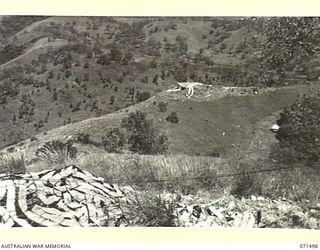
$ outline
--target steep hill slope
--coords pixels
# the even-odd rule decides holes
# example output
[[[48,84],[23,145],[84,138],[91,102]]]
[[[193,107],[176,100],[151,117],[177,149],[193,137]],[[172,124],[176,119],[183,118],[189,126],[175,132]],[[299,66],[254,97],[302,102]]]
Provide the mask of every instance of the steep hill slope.
[[[245,73],[247,69],[241,67],[241,63],[247,53],[248,46],[259,51],[259,47],[264,38],[259,20],[247,18],[213,18],[143,17],[139,18],[119,17],[11,17],[1,18],[0,74],[0,148],[13,144],[47,130],[73,122],[110,113],[141,101],[165,89],[176,80],[189,80],[205,82],[216,85],[247,85],[251,73]]]
[[[112,113],[147,99],[166,90],[168,86],[178,81],[197,81],[218,86],[259,86],[263,84],[257,80],[259,65],[255,63],[249,67],[248,61],[260,54],[266,39],[264,27],[267,18],[178,17],[25,17],[5,17],[1,18],[0,66],[0,148],[12,145],[43,132],[68,124]],[[257,97],[248,98],[242,106],[243,99],[226,98],[216,103],[204,99],[200,107],[194,99],[186,100],[183,106],[176,107],[176,102],[165,96],[164,101],[168,98],[168,112],[177,112],[181,121],[178,125],[159,122],[159,127],[171,130],[190,145],[194,142],[199,151],[180,148],[181,140],[177,138],[170,143],[172,152],[207,154],[217,150],[218,145],[225,151],[229,146],[229,138],[250,138],[248,132],[253,126],[255,118],[241,118],[241,113],[247,113],[256,102]],[[202,140],[205,145],[208,138],[195,138],[194,132],[178,127],[185,123],[187,128],[198,118],[190,115],[191,108],[201,116],[197,122],[208,134],[212,129],[227,134],[223,137],[214,135],[210,140],[214,142],[205,151],[200,145]],[[255,112],[266,114],[275,110],[266,97],[261,99],[261,108],[258,103]],[[235,126],[241,125],[234,132],[222,131],[219,119]],[[157,108],[150,104],[154,101],[161,102],[161,97],[156,97],[148,102],[150,114]],[[163,120],[168,114],[154,113]],[[239,106],[239,110],[231,113],[232,106]],[[319,62],[313,61],[313,67],[319,66]],[[102,132],[94,138],[100,141]],[[242,124],[238,124],[238,120],[247,120]],[[307,81],[299,79],[299,85]],[[207,125],[209,119],[213,125]]]
[[[35,156],[35,150],[45,142],[57,139],[64,141],[77,138],[79,134],[88,134],[93,143],[90,147],[80,144],[76,146],[81,150],[91,152],[104,150],[95,147],[101,142],[101,138],[107,134],[112,128],[120,127],[121,120],[136,110],[140,110],[146,113],[148,119],[152,119],[156,127],[169,137],[169,152],[173,154],[180,154],[210,156],[226,156],[239,151],[249,152],[254,151],[260,146],[265,146],[261,151],[267,153],[267,149],[274,141],[274,135],[269,131],[269,127],[275,123],[277,112],[293,102],[298,95],[307,91],[306,86],[298,85],[281,88],[268,88],[264,89],[248,88],[208,87],[198,91],[192,98],[185,98],[185,92],[168,93],[165,91],[158,94],[148,100],[107,115],[70,124],[39,134],[33,140],[29,139],[17,145],[5,149],[11,151],[27,151],[29,157]],[[174,124],[166,119],[172,112],[176,112],[179,122]],[[167,111],[161,112],[158,106],[160,102],[166,103]]]

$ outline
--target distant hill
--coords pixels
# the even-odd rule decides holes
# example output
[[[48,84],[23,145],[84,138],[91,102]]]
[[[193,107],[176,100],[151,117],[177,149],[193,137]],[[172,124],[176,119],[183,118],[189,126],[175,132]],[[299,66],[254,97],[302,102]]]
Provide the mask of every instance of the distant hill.
[[[87,17],[3,16],[0,21],[0,111],[0,148],[12,145],[43,132],[57,127],[95,117],[103,116],[133,105],[159,93],[177,81],[197,81],[218,86],[244,86],[261,85],[256,78],[257,70],[247,65],[251,57],[260,53],[265,39],[263,27],[266,18],[195,17]],[[206,112],[214,112],[215,104],[203,104],[200,109],[195,103],[192,108],[206,116]],[[188,110],[183,107],[180,112],[183,120]],[[176,151],[187,153],[191,150],[176,150],[177,146],[171,146]],[[230,104],[226,98],[226,105],[235,105],[233,99]],[[217,136],[214,141],[220,141]],[[187,125],[190,120],[186,120]]]
[[[237,60],[229,56],[230,48],[221,54],[220,44],[227,39],[223,33],[224,25],[235,26],[230,28],[229,40],[233,33],[241,40],[236,31],[247,24],[239,24],[239,20],[218,21],[217,27],[212,27],[215,20],[178,18],[125,18],[75,17],[55,17],[5,16],[1,18],[0,67],[0,104],[3,114],[0,119],[0,147],[15,143],[39,133],[65,124],[110,113],[140,101],[139,93],[147,93],[152,96],[182,77],[192,78],[220,84],[224,73],[223,66],[213,66],[215,59],[210,57],[216,54],[217,63],[223,61],[238,64]],[[200,49],[204,50],[195,65],[193,61]],[[190,71],[189,75],[184,74],[186,70]]]

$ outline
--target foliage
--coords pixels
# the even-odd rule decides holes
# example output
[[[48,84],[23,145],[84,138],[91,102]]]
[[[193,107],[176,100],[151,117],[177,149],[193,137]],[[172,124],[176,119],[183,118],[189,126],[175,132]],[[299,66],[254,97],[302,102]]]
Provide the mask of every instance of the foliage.
[[[141,102],[146,100],[150,98],[151,96],[151,94],[147,91],[143,92],[137,91],[136,96],[137,102]]]
[[[154,126],[152,120],[148,120],[143,112],[139,111],[134,112],[130,113],[128,117],[123,119],[120,125],[127,130],[128,134],[128,142],[130,146],[129,149],[133,152],[143,154],[159,154],[165,152],[168,148],[167,144],[168,138],[164,135],[159,133]]]
[[[17,95],[18,95],[19,91],[17,87],[17,86],[10,81],[2,81],[0,87],[0,97],[6,97],[8,96],[13,97]]]
[[[159,111],[164,113],[165,112],[167,111],[167,103],[166,103],[162,101],[158,103],[158,107]]]
[[[36,156],[44,160],[48,163],[53,163],[64,164],[77,157],[77,148],[73,147],[73,142],[69,140],[69,141],[65,143],[58,140],[52,140],[54,141],[46,142],[45,145],[40,148],[38,148],[36,152]]]
[[[117,153],[121,152],[123,145],[124,147],[125,141],[125,137],[121,130],[119,128],[115,128],[113,129],[107,133],[105,137],[102,137],[102,144],[107,152],[112,153]]]
[[[81,133],[78,135],[77,141],[84,144],[90,144],[90,136],[89,134]]]
[[[45,19],[48,16],[22,16],[18,15],[20,16],[3,16],[1,20],[0,33],[1,37],[10,37],[16,33],[20,31],[32,23],[38,21]]]
[[[122,58],[122,51],[118,48],[115,46],[111,48],[109,55],[110,59],[116,61],[116,62],[120,62]]]
[[[308,63],[315,53],[314,49],[319,40],[319,18],[301,17],[273,17],[268,19],[265,29],[266,35],[266,42],[265,42],[261,57],[261,65],[264,72],[264,81],[272,85],[275,80],[282,82],[287,71],[293,71],[295,65],[305,66],[308,67]]]
[[[21,104],[18,111],[19,113],[19,114],[18,118],[20,119],[24,117],[25,118],[25,122],[28,123],[33,115],[34,115],[34,109],[35,103],[32,99],[30,93],[29,95],[23,94],[21,98]]]
[[[24,49],[24,47],[22,46],[18,46],[11,44],[7,44],[9,45],[6,45],[2,48],[0,50],[0,56],[1,54],[0,60],[0,64],[6,63],[7,62],[19,56],[23,53]]]
[[[285,108],[285,110],[281,113],[280,118],[277,122],[280,128],[277,132],[276,137],[279,141],[279,143],[282,151],[287,157],[281,160],[288,161],[297,160],[301,163],[311,166],[319,166],[320,146],[320,92],[314,92],[307,95],[300,96],[296,102],[290,106]]]
[[[172,112],[168,117],[167,115],[166,120],[172,123],[176,123],[176,125],[179,121],[179,119],[176,113],[177,112]]]
[[[110,63],[110,59],[108,55],[104,54],[102,54],[97,61],[98,64],[105,65],[109,65]]]
[[[174,210],[174,206],[173,202],[167,202],[158,195],[154,194],[150,194],[146,192],[144,192],[139,195],[137,195],[137,199],[136,206],[130,207],[130,213],[128,217],[131,217],[134,224],[141,225],[149,227],[171,227],[175,226],[174,219],[175,219]]]
[[[25,155],[23,154],[19,154],[14,153],[10,154],[0,154],[0,173],[21,173],[26,171],[27,161],[26,163]]]

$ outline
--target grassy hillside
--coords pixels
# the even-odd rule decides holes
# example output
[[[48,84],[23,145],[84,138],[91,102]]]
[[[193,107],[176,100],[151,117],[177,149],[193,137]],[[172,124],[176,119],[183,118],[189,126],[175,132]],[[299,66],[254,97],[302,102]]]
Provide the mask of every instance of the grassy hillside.
[[[1,18],[0,75],[0,107],[5,115],[0,116],[0,147],[8,146],[47,130],[70,123],[107,114],[144,100],[142,93],[148,97],[160,92],[176,81],[190,80],[225,86],[250,85],[251,70],[242,64],[249,56],[248,50],[260,51],[264,36],[262,27],[263,19],[249,18],[183,18],[169,17],[165,18],[95,17],[12,17]]]
[[[80,134],[89,135],[91,145],[77,145],[83,152],[103,152],[104,150],[101,145],[102,139],[112,128],[120,128],[121,121],[132,112],[140,110],[147,114],[147,118],[152,120],[157,129],[169,137],[169,147],[168,152],[174,154],[183,154],[197,156],[230,156],[240,151],[247,152],[252,151],[256,154],[259,147],[264,146],[263,152],[267,154],[266,148],[275,141],[274,134],[268,130],[275,122],[277,118],[275,114],[286,106],[294,102],[299,94],[307,91],[307,87],[298,85],[288,87],[259,89],[256,95],[252,88],[239,88],[209,87],[205,90],[200,90],[191,98],[185,98],[185,91],[173,93],[161,92],[148,100],[107,115],[88,119],[56,128],[40,134],[17,145],[8,147],[4,150],[13,151],[26,150],[29,158],[35,157],[35,150],[45,142],[57,139],[64,141],[71,139],[76,140]],[[169,122],[166,118],[174,112],[178,115],[178,123]],[[166,111],[160,110],[159,105],[162,101],[166,106]]]

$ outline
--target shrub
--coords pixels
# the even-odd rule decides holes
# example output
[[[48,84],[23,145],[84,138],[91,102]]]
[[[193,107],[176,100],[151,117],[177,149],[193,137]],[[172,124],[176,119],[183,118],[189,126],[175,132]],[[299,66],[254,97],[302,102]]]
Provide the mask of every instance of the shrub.
[[[115,47],[112,47],[109,54],[110,59],[116,61],[116,62],[120,62],[120,61],[122,57],[122,52],[119,48]]]
[[[102,137],[102,144],[107,152],[112,153],[117,153],[121,152],[123,145],[124,147],[125,141],[125,137],[121,130],[119,128],[115,128],[110,131],[109,131],[105,137]]]
[[[300,96],[295,103],[288,107],[280,114],[280,118],[277,122],[280,128],[277,132],[276,137],[279,141],[281,153],[280,159],[285,163],[293,159],[299,162],[309,166],[319,167],[320,143],[320,93],[318,92],[312,94]]]
[[[143,92],[137,91],[136,96],[137,102],[141,102],[146,100],[150,98],[151,96],[151,94],[150,93],[146,91],[147,92]]]
[[[26,162],[25,155],[23,154],[13,153],[15,154],[0,154],[0,173],[21,173],[26,171],[26,167],[27,163]]]
[[[158,108],[160,112],[166,112],[167,110],[167,103],[166,103],[162,101],[158,104]]]
[[[78,136],[77,141],[84,144],[89,144],[90,142],[90,135],[88,134],[80,133]]]
[[[162,199],[159,195],[151,194],[144,192],[139,195],[137,195],[136,200],[136,206],[130,206],[129,212],[130,214],[128,217],[132,219],[134,225],[140,225],[150,227],[160,227],[158,226],[167,227],[171,227],[175,226],[174,219],[175,219],[174,210],[174,206],[173,202],[169,202],[169,203]]]
[[[169,122],[176,123],[176,125],[179,121],[178,117],[176,113],[177,112],[172,112],[168,117],[167,115],[166,120]]]
[[[44,160],[48,163],[52,163],[65,164],[69,162],[71,160],[76,158],[77,154],[77,150],[76,148],[72,146],[73,142],[69,141],[65,143],[58,140],[52,140],[54,141],[46,142],[44,146],[36,150],[36,156]]]
[[[110,63],[110,57],[109,59],[108,55],[104,54],[102,54],[97,61],[97,64],[105,65],[109,65]]]
[[[148,120],[143,112],[139,111],[129,113],[129,117],[122,119],[121,126],[126,129],[129,135],[128,136],[129,149],[133,152],[143,154],[157,154],[165,152],[168,148],[167,143],[168,138],[164,135],[159,133],[154,126],[152,120]]]
[[[235,196],[241,197],[244,196],[248,196],[252,194],[256,194],[257,193],[254,176],[248,170],[246,165],[240,164],[240,167],[239,167],[235,170],[234,181],[233,181],[230,193]],[[258,190],[258,194],[262,191]]]
[[[115,97],[112,95],[109,100],[109,105],[113,105],[115,100]]]
[[[29,140],[32,141],[39,141],[37,137],[35,136],[34,136]]]

